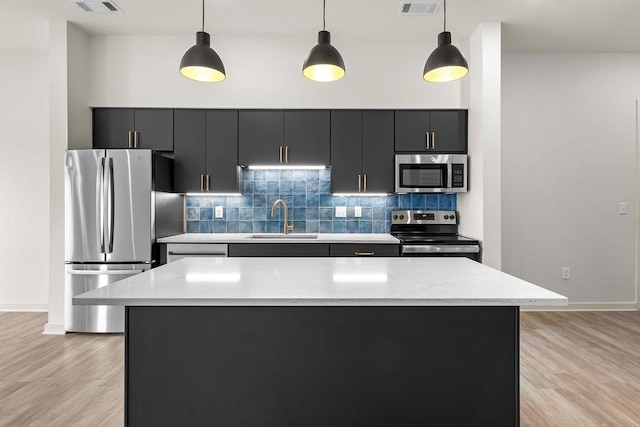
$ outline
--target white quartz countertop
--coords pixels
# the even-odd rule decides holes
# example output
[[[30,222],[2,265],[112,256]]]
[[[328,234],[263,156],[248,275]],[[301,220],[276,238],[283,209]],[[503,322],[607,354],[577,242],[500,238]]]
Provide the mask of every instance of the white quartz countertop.
[[[75,297],[73,303],[79,305],[179,306],[272,305],[373,305],[385,306],[416,305],[432,306],[455,305],[501,305],[516,306],[539,305],[567,305],[567,298],[525,281],[465,258],[380,257],[376,258],[310,258],[186,258],[159,267]]]
[[[356,233],[291,233],[289,239],[282,234],[273,233],[271,234],[261,233],[187,233],[156,239],[160,243],[272,243],[276,242],[287,243],[355,243],[378,244],[399,244],[399,240],[389,234],[379,233],[370,234]],[[305,238],[310,236],[318,236],[315,238]],[[252,238],[257,235],[261,238]],[[274,238],[265,238],[270,235]]]

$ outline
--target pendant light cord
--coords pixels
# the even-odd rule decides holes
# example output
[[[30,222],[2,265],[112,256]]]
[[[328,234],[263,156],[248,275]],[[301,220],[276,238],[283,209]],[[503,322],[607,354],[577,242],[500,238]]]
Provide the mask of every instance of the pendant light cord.
[[[204,28],[205,12],[205,7],[204,0],[202,0],[202,32],[204,32]]]
[[[326,0],[323,0],[323,31],[325,31],[326,21]]]
[[[444,30],[446,33],[446,0],[444,0]]]

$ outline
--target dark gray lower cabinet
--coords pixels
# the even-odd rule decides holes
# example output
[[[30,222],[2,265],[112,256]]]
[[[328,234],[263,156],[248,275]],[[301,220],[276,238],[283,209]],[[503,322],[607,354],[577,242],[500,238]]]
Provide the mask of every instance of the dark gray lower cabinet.
[[[125,425],[132,426],[443,426],[519,426],[519,307],[508,306],[126,306],[125,361]]]
[[[228,256],[233,257],[328,257],[330,252],[329,249],[329,244],[315,243],[246,243],[248,244],[241,243],[237,244],[229,244],[228,252]]]
[[[233,257],[341,257],[372,256],[387,257],[400,255],[400,246],[395,244],[379,244],[323,243],[241,243],[238,244],[229,244],[229,249],[228,256]]]
[[[400,244],[355,244],[347,243],[333,244],[330,244],[330,257],[350,257],[363,256],[386,257],[400,256]]]

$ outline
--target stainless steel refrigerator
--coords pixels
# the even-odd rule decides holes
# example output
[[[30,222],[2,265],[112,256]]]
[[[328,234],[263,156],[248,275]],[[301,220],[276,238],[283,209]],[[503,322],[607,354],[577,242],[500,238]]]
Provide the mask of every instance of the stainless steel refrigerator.
[[[172,185],[172,160],[150,150],[112,150],[97,149],[93,150],[67,150],[66,155],[65,198],[65,261],[66,267],[65,290],[65,330],[71,332],[124,332],[124,307],[106,306],[72,306],[73,296],[101,287],[152,268],[157,263],[160,251],[156,247],[156,238],[183,232],[183,195],[170,193]]]

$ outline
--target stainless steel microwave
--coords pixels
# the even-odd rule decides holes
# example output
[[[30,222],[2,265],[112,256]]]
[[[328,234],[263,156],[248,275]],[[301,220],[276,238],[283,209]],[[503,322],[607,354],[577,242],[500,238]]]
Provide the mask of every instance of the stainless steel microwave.
[[[395,158],[395,193],[455,193],[467,191],[467,155],[455,154],[397,154]]]

